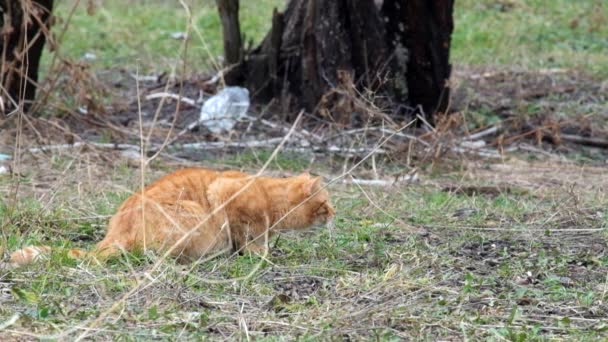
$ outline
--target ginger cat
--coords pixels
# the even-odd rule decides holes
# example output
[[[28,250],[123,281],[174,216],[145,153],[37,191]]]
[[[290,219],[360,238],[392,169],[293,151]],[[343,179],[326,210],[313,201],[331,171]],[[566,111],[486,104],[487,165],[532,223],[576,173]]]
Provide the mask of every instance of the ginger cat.
[[[69,251],[69,255],[77,258],[89,255],[102,260],[123,250],[128,251],[140,248],[166,252],[183,260],[195,260],[205,255],[225,250],[239,251],[244,250],[259,253],[266,251],[267,238],[276,231],[302,229],[329,222],[335,214],[327,191],[323,189],[320,177],[312,177],[307,173],[288,178],[255,177],[236,171],[222,172],[198,168],[189,168],[176,171],[159,179],[140,191],[136,192],[124,201],[110,221],[105,237],[91,253],[75,249]],[[15,266],[28,264],[42,254],[50,252],[50,246],[30,246],[12,253],[10,263]]]

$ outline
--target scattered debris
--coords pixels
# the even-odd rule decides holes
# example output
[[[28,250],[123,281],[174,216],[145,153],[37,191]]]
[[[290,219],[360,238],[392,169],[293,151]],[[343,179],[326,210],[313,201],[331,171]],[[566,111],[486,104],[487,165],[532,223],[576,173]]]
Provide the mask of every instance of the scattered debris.
[[[8,328],[17,322],[21,316],[19,313],[15,313],[8,319],[1,323],[0,324],[0,331],[4,330],[4,329]]]
[[[495,150],[472,148],[460,146],[457,146],[450,149],[452,152],[460,154],[468,154],[477,156],[482,158],[495,159],[500,159],[504,157],[501,153]]]
[[[168,98],[176,100],[187,104],[191,106],[196,106],[196,101],[186,97],[181,97],[177,94],[170,93],[164,92],[160,92],[158,93],[154,93],[146,96],[145,100],[150,100],[160,98]]]
[[[135,80],[139,82],[160,82],[161,78],[166,75],[164,74],[166,73],[162,73],[158,75],[144,75],[130,74],[131,77]]]
[[[0,175],[3,174],[9,173],[10,171],[8,167],[3,165],[0,165]],[[0,153],[0,161],[6,161],[11,159],[12,158],[10,155],[6,154]]]
[[[220,150],[228,148],[238,149],[253,148],[274,148],[285,138],[281,137],[260,140],[203,142],[171,145],[176,150]],[[290,139],[292,143],[283,147],[282,150],[306,153],[333,153],[345,156],[356,156],[373,153],[378,154],[384,154],[388,152],[380,148],[343,148],[336,146],[324,146],[320,145],[312,146],[293,146],[301,141]],[[87,147],[123,151],[132,151],[135,153],[122,153],[129,158],[137,153],[139,158],[140,146],[129,144],[98,143],[92,142],[77,142],[72,144],[64,144],[40,146],[28,149],[29,153],[36,153]],[[160,152],[166,145],[160,144],[149,144],[146,149],[149,152]]]
[[[96,60],[97,58],[96,54],[89,52],[88,52],[84,54],[82,58],[85,60],[92,61]]]
[[[214,85],[218,83],[224,77],[224,73],[223,70],[220,70],[219,72],[208,80],[203,83],[206,85]]]
[[[486,146],[486,142],[482,140],[479,140],[475,141],[464,141],[460,143],[460,146],[466,149],[479,149],[485,146]]]
[[[174,32],[170,34],[170,37],[177,40],[183,40],[187,39],[187,34],[184,32]]]
[[[475,208],[460,208],[462,209],[457,209],[453,214],[452,216],[455,217],[463,219],[475,215],[479,213],[479,209]]]
[[[467,136],[463,138],[463,140],[468,141],[473,141],[481,138],[486,136],[494,134],[498,132],[499,128],[498,126],[494,126],[489,128]]]
[[[401,183],[410,183],[417,182],[419,179],[417,173],[411,175],[407,175],[400,177],[396,180],[380,179],[362,179],[352,178],[344,179],[342,183],[349,184],[354,184],[370,186],[383,186],[381,187],[392,186]]]
[[[289,303],[293,300],[292,299],[291,297],[283,293],[280,293],[276,295],[266,304],[266,307],[270,310],[277,312],[283,311],[284,307],[284,305]]]
[[[511,187],[503,186],[470,186],[450,185],[443,188],[442,191],[457,194],[463,194],[469,196],[482,195],[497,196],[501,194],[524,194],[528,192],[526,189],[516,189]]]
[[[604,148],[608,148],[608,140],[599,138],[587,137],[569,134],[560,134],[559,136],[562,140],[579,144],[584,145]]]
[[[73,144],[68,144],[50,145],[35,147],[28,150],[31,153],[36,153],[52,151],[59,150],[63,150],[83,147],[88,146],[107,149],[120,150],[132,150],[139,151],[139,146],[127,144],[98,143],[88,142],[77,142]]]
[[[137,160],[141,159],[141,154],[140,152],[133,149],[127,149],[129,150],[124,150],[120,152],[121,156],[122,156],[128,159],[137,159]]]

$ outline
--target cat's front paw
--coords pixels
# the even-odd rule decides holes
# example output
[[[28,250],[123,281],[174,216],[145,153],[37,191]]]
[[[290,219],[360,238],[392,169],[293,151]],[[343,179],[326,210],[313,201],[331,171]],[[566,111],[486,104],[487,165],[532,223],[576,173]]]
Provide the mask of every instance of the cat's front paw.
[[[255,254],[259,256],[263,256],[267,255],[268,251],[268,247],[264,245],[261,245],[253,243],[249,243],[245,246],[244,251],[249,253],[251,254]]]

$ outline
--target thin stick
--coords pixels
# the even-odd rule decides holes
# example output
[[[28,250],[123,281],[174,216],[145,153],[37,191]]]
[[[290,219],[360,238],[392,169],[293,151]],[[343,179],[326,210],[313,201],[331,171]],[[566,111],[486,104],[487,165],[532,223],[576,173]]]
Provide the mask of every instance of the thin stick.
[[[154,93],[146,96],[146,100],[150,100],[160,98],[162,99],[167,98],[174,99],[182,102],[192,106],[196,106],[196,101],[187,97],[180,96],[177,94],[165,92],[160,92],[158,93]]]
[[[498,126],[494,126],[489,128],[473,134],[471,134],[465,137],[464,138],[463,140],[473,141],[478,139],[495,133],[498,132]]]
[[[599,138],[589,137],[585,137],[576,135],[566,134],[560,134],[559,137],[563,140],[583,145],[585,145],[604,148],[608,148],[608,140],[603,139]]]
[[[146,167],[145,150],[144,136],[143,127],[143,121],[141,107],[141,96],[139,82],[136,78],[136,91],[138,114],[139,123],[140,145],[140,176],[141,198],[144,198],[145,182],[145,171]],[[145,211],[144,207],[142,207],[141,214],[141,219],[144,224],[143,231],[143,244],[144,252],[146,249],[146,242]],[[136,75],[139,75],[139,68],[136,69]],[[142,200],[142,206],[144,205]]]

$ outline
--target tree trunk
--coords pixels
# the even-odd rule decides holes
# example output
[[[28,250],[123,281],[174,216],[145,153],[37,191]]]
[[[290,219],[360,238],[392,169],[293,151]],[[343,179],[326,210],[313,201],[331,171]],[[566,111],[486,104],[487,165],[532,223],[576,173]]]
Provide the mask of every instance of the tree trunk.
[[[223,40],[224,48],[225,64],[230,65],[241,63],[243,47],[241,41],[241,36],[239,18],[239,0],[216,0],[222,24]]]
[[[360,99],[362,94],[376,102],[382,109],[402,113],[404,108],[420,105],[430,122],[434,113],[445,111],[449,92],[446,86],[450,75],[449,56],[453,0],[385,0],[379,11],[380,0],[290,0],[285,13],[274,12],[270,31],[260,45],[245,56],[239,67],[228,73],[227,82],[246,86],[254,97],[263,101],[278,97],[286,110],[305,108],[344,125],[357,125],[365,121],[369,111],[363,107],[367,102]]]
[[[53,5],[53,0],[0,0],[0,49],[1,53],[0,80],[1,87],[0,102],[0,110],[9,113],[16,109],[27,110],[34,100],[38,81],[38,72],[39,64],[46,38],[49,33],[49,22]]]
[[[382,12],[387,24],[387,41],[394,47],[403,46],[409,52],[408,57],[406,78],[409,92],[409,102],[414,105],[421,105],[426,114],[445,113],[448,108],[450,90],[448,82],[451,72],[451,66],[449,62],[449,52],[453,27],[453,10],[454,0],[385,0],[382,8]]]

